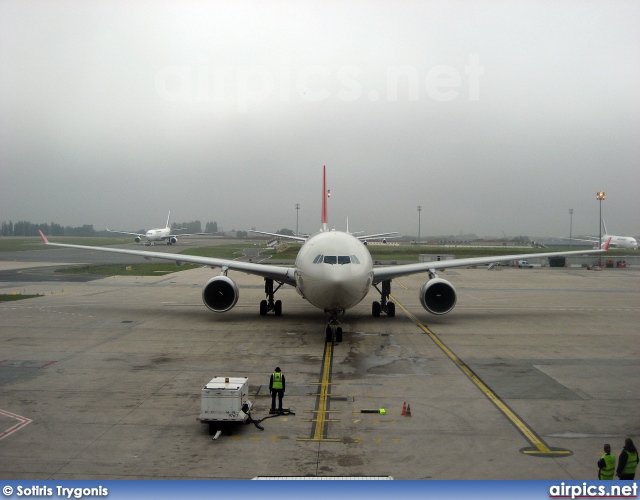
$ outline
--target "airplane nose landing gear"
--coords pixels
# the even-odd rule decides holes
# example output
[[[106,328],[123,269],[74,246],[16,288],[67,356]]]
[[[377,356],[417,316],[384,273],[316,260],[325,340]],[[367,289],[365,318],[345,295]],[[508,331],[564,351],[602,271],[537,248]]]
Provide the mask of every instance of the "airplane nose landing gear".
[[[333,342],[335,339],[335,342],[342,342],[342,337],[343,331],[341,326],[337,323],[330,323],[326,326],[326,342]]]
[[[327,324],[325,332],[326,334],[326,342],[342,342],[342,338],[343,330],[338,319],[338,314],[344,314],[344,311],[325,311],[331,316]]]

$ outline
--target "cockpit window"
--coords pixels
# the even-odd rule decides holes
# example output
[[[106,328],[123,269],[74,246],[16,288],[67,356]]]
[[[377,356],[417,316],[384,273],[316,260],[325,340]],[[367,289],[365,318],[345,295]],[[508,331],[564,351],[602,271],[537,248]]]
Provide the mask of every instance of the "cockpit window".
[[[321,254],[316,256],[313,262],[314,264],[323,263],[334,265],[337,264],[341,265],[350,264],[360,264],[359,259],[355,255],[345,256],[326,256]]]

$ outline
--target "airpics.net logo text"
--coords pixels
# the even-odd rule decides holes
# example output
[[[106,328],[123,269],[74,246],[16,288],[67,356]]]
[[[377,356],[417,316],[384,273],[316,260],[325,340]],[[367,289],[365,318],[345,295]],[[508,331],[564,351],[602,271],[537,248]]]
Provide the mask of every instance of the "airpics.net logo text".
[[[212,65],[206,55],[199,56],[195,65],[167,65],[156,73],[155,86],[157,94],[161,99],[171,102],[204,103],[234,103],[238,112],[247,113],[253,105],[270,100],[285,102],[298,98],[308,102],[325,102],[333,99],[343,102],[355,102],[361,100],[372,102],[382,101],[393,102],[405,101],[414,102],[423,99],[446,102],[462,98],[477,102],[480,97],[480,78],[485,72],[478,54],[470,54],[467,63],[461,68],[449,65],[437,65],[426,69],[410,65],[387,66],[377,77],[365,76],[365,72],[358,65],[344,65],[337,67],[322,65],[293,66],[285,63],[276,66],[256,65]]]
[[[582,484],[566,484],[563,482],[558,485],[551,486],[549,490],[549,498],[569,498],[573,499],[580,498],[637,498],[638,494],[637,483],[627,483],[623,484],[617,483],[608,484],[583,482]]]

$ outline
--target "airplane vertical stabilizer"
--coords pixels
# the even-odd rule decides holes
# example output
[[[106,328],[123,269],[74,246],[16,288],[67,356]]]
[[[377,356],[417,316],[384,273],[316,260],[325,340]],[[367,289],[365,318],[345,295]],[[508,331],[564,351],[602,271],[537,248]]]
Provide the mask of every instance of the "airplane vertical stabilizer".
[[[327,230],[328,217],[327,212],[327,199],[331,194],[327,191],[326,184],[326,164],[323,167],[323,184],[322,207],[322,230],[325,231]]]

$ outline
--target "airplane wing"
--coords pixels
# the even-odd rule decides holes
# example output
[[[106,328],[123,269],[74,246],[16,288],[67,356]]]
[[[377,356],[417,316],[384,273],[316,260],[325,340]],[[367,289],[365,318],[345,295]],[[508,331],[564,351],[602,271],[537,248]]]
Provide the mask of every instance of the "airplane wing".
[[[598,250],[559,252],[520,254],[488,257],[480,257],[448,260],[391,266],[376,267],[373,269],[374,275],[374,283],[378,283],[382,281],[404,276],[443,269],[458,267],[489,264],[499,262],[515,260],[526,260],[532,258],[540,258],[557,256],[582,255],[596,254],[606,252],[609,246],[610,239],[602,249]]]
[[[397,232],[387,232],[389,233],[384,233],[365,235],[360,235],[354,236],[358,239],[361,240],[372,239],[376,239],[386,237],[400,237],[399,233]]]
[[[289,239],[297,241],[301,241],[303,242],[305,241],[309,238],[307,237],[293,236],[267,232],[252,230],[248,231],[250,232],[260,234],[282,238]]]
[[[178,265],[185,263],[204,265],[214,268],[228,269],[273,279],[290,285],[295,286],[294,267],[286,267],[214,258],[158,252],[133,250],[114,248],[54,243],[49,242],[40,230],[40,235],[44,243],[49,246],[63,247],[131,255],[143,257],[146,259],[159,259],[173,261]]]
[[[599,239],[596,235],[595,237],[586,237],[580,238],[573,237],[571,238],[561,237],[558,239],[566,240],[581,241],[586,242],[597,243]]]
[[[196,236],[214,234],[212,233],[179,233],[175,234],[170,234],[165,236],[164,239],[174,237],[178,238],[179,237],[192,236]]]
[[[127,235],[136,236],[142,238],[146,237],[145,236],[145,234],[136,233],[128,232],[117,231],[108,229],[106,229],[107,232],[111,232],[119,234],[123,234]]]

